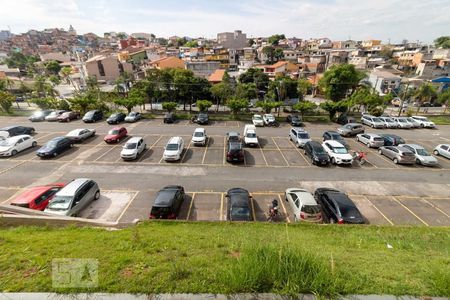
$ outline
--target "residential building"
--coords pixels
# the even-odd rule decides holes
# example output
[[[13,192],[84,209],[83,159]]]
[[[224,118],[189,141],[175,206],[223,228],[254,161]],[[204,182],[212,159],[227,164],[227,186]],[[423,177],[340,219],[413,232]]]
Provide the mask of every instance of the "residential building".
[[[53,52],[49,53],[41,54],[39,55],[41,60],[42,61],[44,62],[52,60],[56,61],[60,63],[66,62],[70,62],[71,60],[71,58],[69,54],[65,54],[61,52]]]
[[[9,39],[11,36],[11,32],[8,30],[0,30],[0,41],[4,41]]]
[[[220,62],[216,61],[188,61],[184,64],[186,64],[186,69],[193,71],[194,75],[200,77],[207,78],[212,74],[218,69],[220,68]]]
[[[399,76],[402,72],[391,68],[385,67],[377,67],[372,70],[370,74],[368,79],[374,89],[381,95],[388,94],[391,90],[395,91],[399,89],[401,81],[401,77]]]
[[[363,41],[361,45],[363,47],[361,48],[367,49],[371,49],[372,47],[381,45],[381,40],[367,40]]]
[[[225,74],[225,70],[223,69],[217,69],[208,77],[208,81],[212,84],[216,84],[222,82],[224,74]]]
[[[244,32],[243,34],[241,30],[236,30],[233,32],[228,32],[218,33],[217,36],[217,41],[218,45],[228,49],[241,49],[245,47],[247,47],[247,38],[245,33]]]
[[[450,59],[439,61],[433,60],[429,60],[419,63],[415,71],[415,75],[416,75],[421,79],[427,80],[431,80],[440,77],[446,77],[450,76]]]
[[[154,68],[162,70],[162,69],[179,68],[184,69],[185,67],[185,62],[182,60],[176,57],[170,56],[171,57],[166,57],[162,58],[149,62],[146,64],[148,68]]]
[[[269,78],[273,79],[278,76],[289,75],[293,73],[299,74],[298,73],[299,69],[299,65],[286,61],[279,61],[276,63],[271,65],[267,65],[255,66],[255,67],[263,70],[263,72],[269,76]]]
[[[356,41],[351,40],[347,40],[345,41],[341,41],[333,42],[333,49],[355,49],[359,47],[359,43]]]
[[[103,80],[108,82],[116,80],[119,76],[125,72],[132,73],[133,69],[132,64],[125,62],[120,62],[116,56],[112,55],[108,56],[104,55],[98,55],[88,59],[85,63],[86,71],[89,76],[95,76],[99,80]]]
[[[228,49],[227,49],[223,47],[217,47],[213,49],[213,53],[209,55],[205,55],[205,60],[208,61],[215,61],[220,63],[220,67],[226,69],[229,67],[230,61],[229,53]]]
[[[348,63],[354,65],[356,69],[361,70],[365,70],[367,66],[367,60],[368,58],[364,56],[352,56],[348,58]]]
[[[2,72],[8,77],[19,77],[20,73],[20,70],[17,68],[8,68],[8,67],[5,63],[4,65],[0,65],[0,72]]]

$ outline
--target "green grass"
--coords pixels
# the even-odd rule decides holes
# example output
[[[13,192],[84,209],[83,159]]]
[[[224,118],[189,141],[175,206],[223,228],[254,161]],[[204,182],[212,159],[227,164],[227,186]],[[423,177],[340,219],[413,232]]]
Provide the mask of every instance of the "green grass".
[[[437,125],[450,125],[450,115],[442,115],[440,116],[428,116],[428,120],[429,119]]]
[[[450,228],[351,226],[323,226],[252,223],[245,224],[231,223],[153,222],[118,231],[109,231],[92,228],[0,228],[0,291],[41,291],[74,292],[89,291],[143,293],[214,293],[269,292],[288,294],[303,292],[332,296],[339,294],[378,294],[450,296]],[[51,272],[51,258],[96,258],[99,263],[99,287],[90,290],[76,289],[52,289]],[[394,249],[386,248],[388,242]]]

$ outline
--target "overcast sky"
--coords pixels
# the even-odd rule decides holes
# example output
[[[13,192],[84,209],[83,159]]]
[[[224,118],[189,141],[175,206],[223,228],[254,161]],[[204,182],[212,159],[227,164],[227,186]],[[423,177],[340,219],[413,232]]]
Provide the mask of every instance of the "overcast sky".
[[[153,33],[158,36],[166,37],[174,35],[183,36],[213,38],[219,32],[241,29],[249,37],[267,36],[277,33],[282,33],[300,38],[328,37],[335,40],[352,38],[356,40],[373,39],[381,39],[385,42],[399,42],[403,40],[431,42],[438,36],[450,35],[450,0],[270,0],[205,0],[191,1],[167,0],[161,1],[147,0],[1,0],[0,11],[0,29],[8,29],[9,25],[13,33],[21,33],[33,29],[41,30],[45,28],[68,28],[71,23],[79,34],[91,32],[101,35],[109,31],[142,32]]]

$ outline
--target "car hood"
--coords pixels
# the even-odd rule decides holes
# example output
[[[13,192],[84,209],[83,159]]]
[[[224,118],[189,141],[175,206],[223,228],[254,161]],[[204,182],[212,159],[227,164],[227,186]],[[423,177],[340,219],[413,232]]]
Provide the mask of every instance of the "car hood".
[[[430,155],[431,156],[418,156],[423,162],[430,163],[436,163],[438,162],[436,158],[435,157]]]
[[[122,149],[121,152],[121,154],[125,155],[129,155],[134,154],[137,152],[137,149]]]
[[[10,149],[14,147],[12,146],[0,146],[0,152],[2,152],[10,150]]]
[[[54,148],[53,147],[49,147],[45,145],[43,146],[39,149],[36,151],[39,153],[49,152],[54,150]]]
[[[179,153],[178,150],[165,150],[164,153],[164,155],[169,156],[179,155],[177,154]]]
[[[119,136],[117,135],[107,135],[106,134],[105,139],[115,139]]]
[[[46,213],[54,214],[57,215],[66,216],[69,211],[67,210],[55,210],[47,208],[43,211]]]
[[[348,154],[341,154],[333,153],[333,157],[334,156],[341,159],[351,159],[353,158],[351,154],[347,153]]]
[[[204,136],[202,137],[192,137],[192,141],[197,142],[201,142],[205,140],[207,138]]]

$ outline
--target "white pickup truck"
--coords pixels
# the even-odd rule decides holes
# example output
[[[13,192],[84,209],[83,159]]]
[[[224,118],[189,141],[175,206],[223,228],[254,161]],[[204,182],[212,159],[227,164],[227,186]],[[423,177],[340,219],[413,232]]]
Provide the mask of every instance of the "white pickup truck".
[[[246,146],[255,147],[257,147],[259,143],[258,144],[258,140],[256,132],[256,128],[254,125],[248,124],[244,126],[244,142]]]

